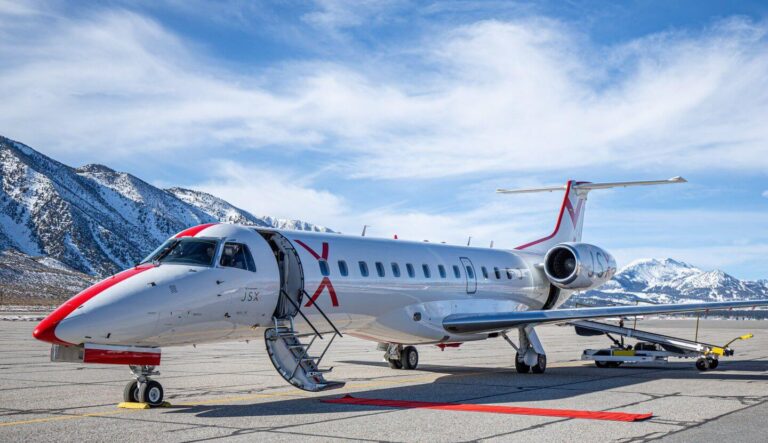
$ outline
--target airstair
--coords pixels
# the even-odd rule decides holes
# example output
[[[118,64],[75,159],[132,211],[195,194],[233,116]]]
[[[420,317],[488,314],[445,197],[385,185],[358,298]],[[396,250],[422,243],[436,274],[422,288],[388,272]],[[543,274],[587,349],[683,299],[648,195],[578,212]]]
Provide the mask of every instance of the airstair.
[[[295,313],[299,314],[312,332],[301,332],[296,329],[294,322],[295,315],[273,316],[274,327],[265,330],[265,342],[270,359],[280,375],[287,381],[298,388],[314,392],[344,387],[345,383],[325,380],[324,374],[332,371],[333,367],[325,369],[320,368],[321,361],[337,336],[343,336],[317,303],[312,304],[332,330],[320,332],[301,309],[300,298],[298,302],[289,297],[285,291],[281,291],[281,298],[292,304],[295,309]],[[319,355],[312,355],[319,348],[323,348]],[[308,294],[302,290],[303,294],[309,298]],[[326,345],[321,345],[322,340]]]

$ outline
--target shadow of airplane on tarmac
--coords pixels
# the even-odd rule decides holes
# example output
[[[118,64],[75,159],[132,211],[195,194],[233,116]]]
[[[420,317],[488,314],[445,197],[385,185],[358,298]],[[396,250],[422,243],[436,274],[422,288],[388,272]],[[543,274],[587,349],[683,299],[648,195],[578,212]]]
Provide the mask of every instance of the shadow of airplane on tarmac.
[[[411,372],[393,370],[393,376],[411,375],[415,378],[426,373],[445,374],[428,383],[390,386],[365,390],[355,390],[355,382],[363,386],[378,383],[384,385],[398,383],[393,377],[384,377],[349,380],[346,389],[317,393],[310,397],[261,402],[251,404],[203,405],[172,408],[167,413],[195,414],[199,417],[247,417],[358,412],[385,413],[398,410],[379,406],[332,404],[324,403],[320,400],[338,398],[352,391],[355,397],[434,402],[456,402],[477,404],[504,403],[515,405],[528,405],[532,402],[564,399],[580,395],[623,388],[657,379],[692,380],[717,382],[724,381],[768,381],[768,374],[731,373],[735,371],[768,372],[768,361],[756,360],[723,361],[718,370],[705,372],[696,371],[692,360],[661,365],[626,366],[602,369],[587,365],[548,368],[546,374],[518,374],[514,368],[458,367],[435,365],[420,365],[419,370]],[[353,360],[340,363],[386,367],[386,363]],[[641,392],[646,395],[661,397],[678,395],[673,392],[666,394],[650,394]],[[329,421],[327,415],[322,421]],[[631,393],[624,388],[623,393]]]

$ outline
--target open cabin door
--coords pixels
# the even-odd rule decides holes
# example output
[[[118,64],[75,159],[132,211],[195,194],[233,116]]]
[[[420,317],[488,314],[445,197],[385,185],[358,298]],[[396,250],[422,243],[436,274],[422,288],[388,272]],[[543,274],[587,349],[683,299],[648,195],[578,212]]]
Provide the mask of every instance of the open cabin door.
[[[280,277],[281,297],[280,295],[274,316],[280,318],[294,317],[297,313],[296,306],[300,306],[302,299],[304,287],[304,280],[303,271],[299,257],[296,251],[287,238],[277,232],[265,231],[258,231],[269,243],[275,255],[279,269]],[[295,302],[295,306],[285,298],[288,297]]]

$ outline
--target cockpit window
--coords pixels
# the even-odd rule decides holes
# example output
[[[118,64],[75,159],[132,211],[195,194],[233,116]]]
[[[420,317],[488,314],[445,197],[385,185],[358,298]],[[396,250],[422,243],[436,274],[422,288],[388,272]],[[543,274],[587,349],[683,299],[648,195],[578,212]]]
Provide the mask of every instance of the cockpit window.
[[[201,266],[212,266],[218,242],[215,240],[209,239],[191,238],[171,239],[169,240],[149,256],[144,262],[171,263]]]
[[[221,267],[230,267],[256,272],[255,264],[249,250],[246,245],[238,243],[226,242],[223,248],[220,263]]]

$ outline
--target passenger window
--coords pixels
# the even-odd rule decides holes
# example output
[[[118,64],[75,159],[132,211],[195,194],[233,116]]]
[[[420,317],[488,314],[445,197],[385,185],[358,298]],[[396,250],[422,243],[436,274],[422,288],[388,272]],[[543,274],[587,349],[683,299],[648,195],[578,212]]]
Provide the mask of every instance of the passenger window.
[[[407,263],[406,266],[407,273],[410,278],[414,278],[415,276],[415,271],[413,265],[409,263]]]
[[[455,265],[453,265],[453,272],[456,279],[457,277],[457,279],[461,277],[460,273],[460,269],[459,266]]]
[[[375,265],[377,272],[377,273],[379,277],[383,277],[385,276],[385,272],[383,264],[380,262],[376,262]]]
[[[370,276],[369,275],[369,272],[368,267],[366,262],[360,260],[359,265],[361,276],[366,277]]]
[[[431,278],[431,272],[429,267],[427,264],[423,264],[422,267],[423,273],[425,278]]]
[[[444,266],[442,265],[438,265],[438,270],[440,277],[441,278],[445,279],[446,277],[446,271]]]
[[[507,278],[510,280],[513,278],[513,270],[511,269],[506,269]]]
[[[329,276],[330,272],[329,266],[327,261],[325,260],[319,260],[318,262],[322,276]]]
[[[466,270],[468,278],[472,279],[476,278],[474,276],[474,272],[471,266],[466,266]]]
[[[256,267],[252,257],[246,245],[237,243],[227,242],[229,243],[225,243],[220,261],[220,265],[223,267],[230,267],[256,272]]]
[[[482,274],[485,279],[488,279],[489,275],[488,274],[487,268],[484,266],[482,266],[481,269]]]
[[[494,272],[496,279],[501,279],[501,276],[500,271],[498,267],[494,267]]]
[[[399,278],[401,274],[400,271],[399,265],[398,264],[393,262],[392,264],[391,262],[392,272],[394,276]]]
[[[338,265],[339,271],[341,276],[348,276],[348,268],[346,262],[342,260],[338,260]]]

